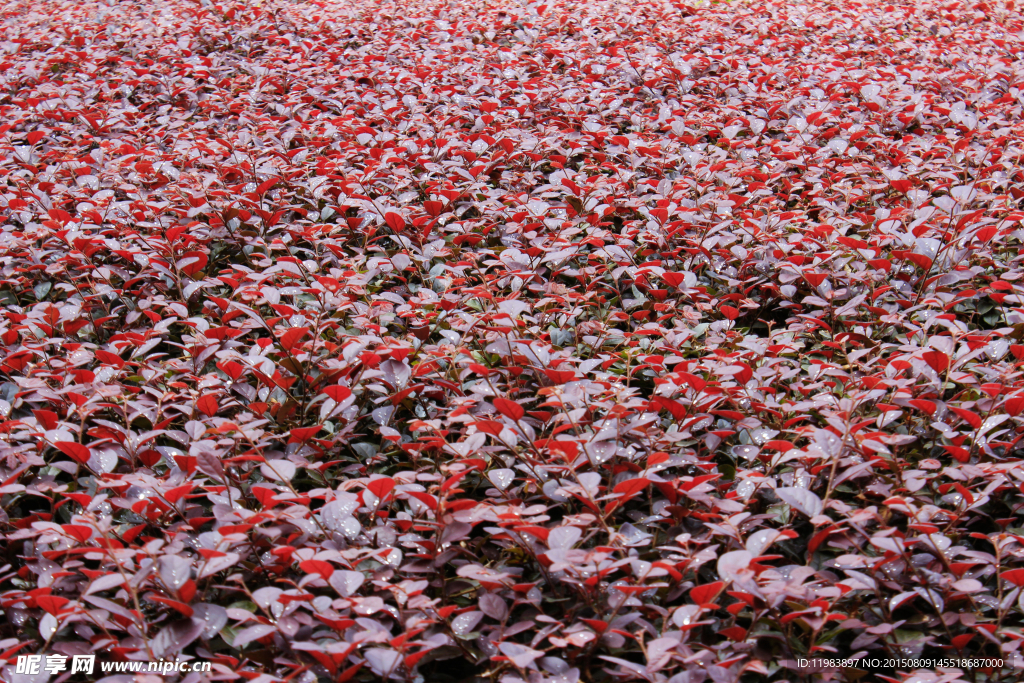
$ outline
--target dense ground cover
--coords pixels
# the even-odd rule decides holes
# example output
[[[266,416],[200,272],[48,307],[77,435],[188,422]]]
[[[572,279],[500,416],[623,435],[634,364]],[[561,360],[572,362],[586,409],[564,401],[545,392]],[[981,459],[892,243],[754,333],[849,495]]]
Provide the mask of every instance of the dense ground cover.
[[[1011,2],[969,3],[482,3],[156,2],[5,2],[0,7],[0,521],[3,531],[0,646],[11,682],[45,681],[13,670],[17,653],[97,654],[100,659],[213,658],[215,680],[596,681],[856,680],[866,667],[813,671],[796,660],[809,657],[1010,658],[1024,639],[1022,296],[1022,21]],[[922,671],[911,662],[872,671],[896,681],[1019,680],[1019,669],[981,666]]]

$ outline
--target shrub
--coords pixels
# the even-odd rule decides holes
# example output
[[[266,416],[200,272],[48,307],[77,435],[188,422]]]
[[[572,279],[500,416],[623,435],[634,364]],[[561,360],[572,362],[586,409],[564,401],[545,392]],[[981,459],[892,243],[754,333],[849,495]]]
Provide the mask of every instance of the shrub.
[[[100,660],[212,659],[214,672],[185,680],[607,682],[856,679],[869,670],[890,680],[1016,680],[1010,661],[1022,641],[1022,316],[1021,19],[1011,3],[737,3],[694,6],[657,2],[448,3],[4,2],[0,161],[0,506],[5,539],[0,602],[9,622],[0,636],[7,680],[33,683],[13,666],[18,653],[97,654]],[[815,658],[859,660],[839,671],[800,663]],[[964,656],[1006,662],[953,667],[933,661]],[[896,667],[864,665],[865,657],[903,660]]]

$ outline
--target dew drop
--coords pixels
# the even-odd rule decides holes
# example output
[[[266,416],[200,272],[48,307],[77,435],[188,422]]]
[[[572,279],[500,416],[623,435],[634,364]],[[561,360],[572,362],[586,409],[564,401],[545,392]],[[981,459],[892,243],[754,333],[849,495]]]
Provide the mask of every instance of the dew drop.
[[[153,489],[146,487],[130,486],[126,492],[125,497],[132,500],[143,500],[152,497],[156,495]]]
[[[504,491],[514,481],[515,475],[513,470],[505,468],[499,468],[491,471],[488,475],[490,479],[498,489]]]
[[[39,621],[39,633],[47,642],[57,632],[58,626],[57,619],[51,614],[46,613]]]
[[[479,623],[483,616],[483,612],[477,611],[472,611],[458,615],[452,621],[451,626],[453,633],[460,637],[464,637],[470,634],[475,626]]]
[[[951,493],[943,496],[941,499],[942,502],[950,505],[955,507],[960,505],[963,500],[964,500],[963,495],[957,492],[958,493]]]
[[[986,347],[986,355],[992,360],[998,360],[1005,356],[1009,349],[1009,341],[1006,339],[997,339],[997,340],[990,341]]]
[[[776,430],[764,428],[759,428],[750,431],[750,437],[754,444],[761,446],[768,441],[774,438],[774,437],[780,433]]]
[[[356,538],[362,530],[359,521],[350,516],[349,517],[342,519],[338,524],[339,529],[347,538],[352,539]]]
[[[87,351],[81,349],[74,352],[70,355],[69,360],[71,365],[78,365],[90,361],[90,353]]]
[[[757,446],[749,445],[740,445],[732,447],[731,452],[735,457],[744,459],[747,461],[751,461],[755,459],[760,450]]]

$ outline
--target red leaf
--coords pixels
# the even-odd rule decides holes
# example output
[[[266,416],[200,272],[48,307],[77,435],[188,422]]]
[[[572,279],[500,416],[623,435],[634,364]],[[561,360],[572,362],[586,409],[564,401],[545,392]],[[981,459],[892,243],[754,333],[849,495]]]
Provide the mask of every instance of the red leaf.
[[[496,371],[479,364],[475,363],[470,363],[468,367],[470,371],[474,373],[483,377],[487,377],[495,373]]]
[[[687,408],[677,401],[659,396],[653,396],[650,402],[653,406],[667,410],[678,423],[687,417]]]
[[[277,491],[267,486],[253,486],[250,490],[263,507],[273,507],[275,503],[274,498],[277,494]]]
[[[975,239],[981,241],[985,242],[989,240],[993,237],[998,233],[998,229],[995,227],[989,226],[991,227],[984,228],[978,231],[975,235]]]
[[[962,578],[964,573],[971,568],[982,563],[980,562],[970,561],[972,562],[954,562],[950,563],[950,569],[958,578]]]
[[[941,373],[948,369],[950,365],[950,360],[947,355],[938,351],[927,351],[922,356],[926,363],[937,373]]]
[[[207,253],[196,251],[191,251],[183,254],[176,264],[178,269],[184,274],[191,277],[205,268],[209,259]]]
[[[319,424],[315,426],[299,428],[293,428],[290,432],[288,443],[304,443],[314,436],[320,431],[321,427]]]
[[[817,288],[826,279],[827,275],[826,273],[822,273],[809,271],[805,271],[803,274],[808,283]]]
[[[604,633],[608,627],[608,622],[600,619],[595,619],[582,618],[580,620],[589,626],[598,633]]]
[[[1003,393],[1004,388],[1002,384],[996,383],[985,383],[981,384],[979,388],[987,393],[990,397],[994,398]]]
[[[410,670],[425,656],[431,653],[432,649],[428,648],[412,654],[406,655],[404,659],[405,667]]]
[[[943,448],[959,462],[964,463],[968,462],[970,459],[970,452],[966,449],[960,447],[949,445],[944,445]]]
[[[198,460],[196,456],[180,455],[174,455],[173,458],[178,467],[187,473],[192,474],[197,470]]]
[[[435,217],[439,216],[443,210],[444,206],[442,202],[434,200],[424,201],[424,208],[428,215]]]
[[[216,367],[225,373],[230,378],[237,381],[244,371],[244,366],[234,361],[228,360],[217,363]]]
[[[138,453],[139,460],[147,467],[152,467],[158,463],[163,456],[160,452],[153,449],[148,449]]]
[[[38,422],[42,425],[45,430],[54,430],[58,425],[58,417],[56,413],[52,411],[39,409],[32,411]]]
[[[465,470],[448,478],[441,486],[441,492],[444,493],[450,490],[463,478],[468,475],[471,470]]]
[[[725,637],[735,642],[741,641],[745,639],[747,635],[747,630],[739,626],[735,626],[717,631],[717,634]]]
[[[323,393],[336,402],[339,403],[343,401],[353,394],[349,388],[342,385],[331,385],[323,389]]]
[[[344,683],[353,677],[364,666],[364,662],[360,662],[348,668],[340,674],[334,679],[335,683]]]
[[[309,327],[296,327],[294,328],[289,328],[282,336],[280,341],[282,348],[290,352],[299,341],[309,333]]]
[[[26,137],[30,145],[34,145],[44,138],[46,134],[45,131],[40,130],[36,130],[28,133]]]
[[[931,416],[935,413],[937,405],[931,401],[920,399],[913,399],[907,402],[912,406]]]
[[[952,406],[948,406],[950,410],[970,424],[972,428],[979,429],[982,424],[982,419],[976,413],[960,408]]]
[[[62,529],[65,533],[74,538],[81,543],[88,541],[92,535],[92,530],[89,526],[81,525],[65,524],[67,525],[62,525]]]
[[[573,381],[576,377],[575,371],[565,371],[546,369],[542,372],[555,384],[564,384]]]
[[[553,452],[561,452],[565,458],[573,459],[578,455],[579,449],[578,442],[566,440],[549,440],[546,445]]]
[[[431,511],[436,511],[438,503],[435,497],[427,493],[416,491],[406,491],[406,494],[416,499],[428,507]]]
[[[613,493],[619,494],[627,498],[631,498],[645,490],[650,483],[648,479],[640,477],[623,481],[617,484],[613,489]]]
[[[932,260],[923,254],[913,253],[906,254],[906,258],[925,271],[930,270],[932,265]]]
[[[491,420],[478,420],[472,423],[478,431],[493,435],[498,436],[505,427],[502,423]]]
[[[94,353],[98,360],[105,365],[110,365],[119,369],[124,367],[125,363],[124,359],[117,355],[108,351],[100,349],[97,349]]]
[[[1010,582],[1016,586],[1024,586],[1024,567],[1005,571],[1000,573],[1000,578],[1001,578]]]
[[[185,495],[191,492],[194,487],[192,484],[184,484],[184,485],[172,488],[164,493],[164,498],[173,505]]]
[[[545,542],[547,541],[550,531],[548,528],[535,525],[516,526],[514,530],[518,533],[531,535]]]
[[[661,276],[664,281],[670,285],[677,288],[684,282],[686,274],[677,272],[664,272]]]
[[[167,605],[182,613],[186,618],[193,617],[194,611],[192,607],[182,602],[154,594],[148,594],[145,599]]]
[[[1019,395],[1006,398],[1005,407],[1006,411],[1012,416],[1018,416],[1024,409],[1024,395]]]
[[[90,458],[91,454],[89,448],[76,442],[55,442],[54,446],[63,453],[80,463],[85,464]]]
[[[799,618],[812,614],[812,610],[802,610],[804,611],[792,612],[781,617],[780,622],[782,624],[786,624]]]
[[[216,414],[218,410],[218,402],[216,397],[211,394],[206,394],[196,399],[195,407],[207,416],[212,416]]]
[[[36,597],[36,604],[45,611],[53,615],[57,615],[62,608],[69,603],[68,599],[63,597],[48,595]]]
[[[273,177],[261,183],[256,189],[255,193],[257,196],[261,196],[271,189],[279,182],[280,178],[276,177]]]
[[[385,215],[385,221],[389,228],[391,228],[394,232],[399,233],[403,231],[406,225],[404,217],[398,213],[392,212],[387,212]]]
[[[671,457],[668,453],[662,452],[656,452],[648,456],[647,462],[649,467],[665,462],[669,461]]]
[[[325,580],[329,579],[334,572],[333,566],[326,561],[311,559],[303,561],[299,564],[299,568],[308,574],[319,574]]]
[[[77,503],[84,508],[91,504],[92,500],[92,497],[86,494],[80,493],[64,493],[63,496]]]
[[[956,650],[959,651],[963,650],[969,642],[973,639],[974,635],[972,634],[962,634],[952,638],[951,643]]]
[[[700,585],[693,587],[690,591],[690,596],[694,603],[701,606],[711,604],[721,592],[725,585],[724,582],[718,581],[708,584]]]
[[[739,311],[737,308],[730,306],[724,305],[719,308],[727,320],[734,320],[738,317]]]
[[[178,591],[178,596],[183,602],[187,603],[191,602],[195,594],[197,588],[195,582],[190,578]]]
[[[516,421],[520,420],[525,415],[525,411],[522,406],[515,402],[501,397],[497,397],[493,401],[495,407],[504,416]]]
[[[378,498],[383,501],[387,496],[395,487],[395,481],[389,477],[385,477],[373,480],[368,483],[366,488]]]
[[[680,378],[684,380],[686,384],[698,392],[700,392],[704,390],[707,384],[707,382],[702,378],[687,372],[679,372]]]
[[[753,369],[745,363],[740,362],[736,364],[741,369],[733,375],[743,386],[753,377]]]

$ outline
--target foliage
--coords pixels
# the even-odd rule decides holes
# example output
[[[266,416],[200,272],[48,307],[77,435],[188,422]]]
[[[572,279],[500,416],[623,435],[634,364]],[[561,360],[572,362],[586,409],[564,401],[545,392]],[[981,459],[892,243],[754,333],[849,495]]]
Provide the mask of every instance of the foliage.
[[[214,680],[615,681],[856,680],[863,670],[811,672],[796,661],[808,657],[1008,657],[1022,644],[1024,553],[1021,525],[1024,330],[1021,18],[1011,3],[723,3],[694,6],[656,2],[226,2],[4,2],[0,50],[0,477],[4,550],[0,602],[9,622],[0,636],[8,680],[34,683],[12,669],[17,652],[95,653],[102,659],[212,658]],[[1016,680],[1013,669],[965,670],[964,680]],[[917,681],[960,680],[959,670],[914,673]],[[878,674],[901,681],[913,667]]]

